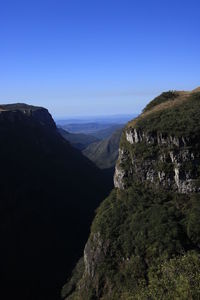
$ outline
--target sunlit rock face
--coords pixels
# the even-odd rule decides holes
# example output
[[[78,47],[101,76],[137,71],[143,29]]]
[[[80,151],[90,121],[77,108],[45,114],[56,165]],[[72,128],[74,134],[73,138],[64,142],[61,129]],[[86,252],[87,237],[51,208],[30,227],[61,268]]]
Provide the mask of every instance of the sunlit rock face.
[[[147,183],[151,183],[157,186],[161,185],[162,187],[183,193],[199,192],[200,190],[197,183],[198,179],[198,169],[200,158],[199,151],[200,147],[199,140],[188,137],[178,137],[155,132],[151,134],[143,132],[134,128],[127,128],[124,133],[124,141],[119,151],[119,158],[116,166],[114,179],[115,187],[123,190],[129,183],[133,177]]]

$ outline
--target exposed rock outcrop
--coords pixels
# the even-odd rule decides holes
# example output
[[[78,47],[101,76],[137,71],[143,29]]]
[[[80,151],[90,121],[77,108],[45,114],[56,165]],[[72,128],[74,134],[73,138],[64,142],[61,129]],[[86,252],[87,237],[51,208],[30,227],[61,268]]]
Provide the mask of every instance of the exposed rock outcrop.
[[[84,255],[85,271],[85,275],[91,277],[89,278],[94,278],[96,269],[98,265],[98,264],[102,262],[106,254],[107,249],[108,247],[108,243],[104,243],[104,242],[101,237],[99,232],[96,232],[87,243],[84,250]],[[95,248],[94,246],[95,244]]]
[[[183,193],[197,192],[200,191],[200,187],[196,185],[199,176],[198,167],[200,162],[199,143],[199,139],[188,137],[177,137],[156,132],[152,133],[146,133],[135,128],[129,127],[125,129],[124,136],[124,141],[121,145],[118,162],[116,166],[114,179],[115,187],[123,189],[128,186],[127,177],[131,182],[134,177],[145,183],[149,182],[157,186],[161,185],[165,188]],[[128,142],[130,145],[126,146]]]

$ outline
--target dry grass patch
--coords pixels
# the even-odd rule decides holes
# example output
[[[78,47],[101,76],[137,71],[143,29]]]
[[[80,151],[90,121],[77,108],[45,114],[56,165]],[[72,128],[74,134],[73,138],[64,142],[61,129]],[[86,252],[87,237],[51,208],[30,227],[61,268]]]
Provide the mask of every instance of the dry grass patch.
[[[167,109],[178,106],[185,102],[189,99],[192,94],[200,92],[200,87],[198,87],[198,88],[191,91],[179,91],[175,92],[179,95],[173,100],[169,100],[155,106],[150,110],[144,112],[138,117],[128,123],[127,127],[134,127],[137,123],[139,120],[143,119],[148,116],[154,113]]]

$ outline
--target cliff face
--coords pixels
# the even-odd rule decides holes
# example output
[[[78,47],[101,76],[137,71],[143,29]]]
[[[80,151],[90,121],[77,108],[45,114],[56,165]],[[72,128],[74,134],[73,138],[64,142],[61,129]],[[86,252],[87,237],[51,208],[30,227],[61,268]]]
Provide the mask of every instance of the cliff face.
[[[140,116],[127,124],[122,135],[119,152],[119,156],[116,166],[114,179],[115,189],[107,199],[101,204],[93,223],[90,236],[84,252],[84,268],[79,279],[71,291],[65,286],[63,290],[63,296],[67,299],[172,299],[185,299],[189,298],[194,299],[200,296],[198,289],[200,272],[196,271],[200,263],[199,257],[200,233],[200,200],[199,196],[200,186],[200,96],[199,89],[191,92],[168,92],[162,94],[151,102]],[[195,271],[194,281],[189,280]]]
[[[17,298],[24,300],[31,299],[60,299],[60,289],[67,275],[71,270],[75,262],[80,256],[88,235],[88,229],[93,216],[93,211],[110,190],[103,174],[86,158],[61,137],[50,114],[46,109],[22,104],[0,105],[0,152],[1,162],[0,185],[0,209],[1,213],[0,224],[1,239],[0,256],[0,265],[1,295],[6,300]]]
[[[121,143],[121,147],[119,150],[119,159],[116,168],[114,179],[115,187],[124,189],[128,186],[128,182],[131,183],[136,178],[145,184],[149,183],[157,187],[162,186],[164,189],[171,190],[181,193],[188,193],[200,191],[198,184],[200,156],[199,151],[200,148],[199,139],[195,139],[191,137],[177,137],[156,132],[152,133],[146,133],[138,129],[129,127],[124,134],[124,144]],[[127,145],[128,142],[131,145]]]
[[[200,159],[199,150],[200,149],[198,112],[199,108],[199,94],[198,89],[191,92],[171,92],[163,97],[163,94],[150,103],[139,118],[129,123],[125,130],[119,151],[119,159],[116,168],[114,180],[116,188],[125,188],[137,178],[143,183],[150,184],[159,188],[160,185],[164,189],[182,193],[199,192],[199,183],[198,185]],[[161,98],[165,102],[159,102]]]

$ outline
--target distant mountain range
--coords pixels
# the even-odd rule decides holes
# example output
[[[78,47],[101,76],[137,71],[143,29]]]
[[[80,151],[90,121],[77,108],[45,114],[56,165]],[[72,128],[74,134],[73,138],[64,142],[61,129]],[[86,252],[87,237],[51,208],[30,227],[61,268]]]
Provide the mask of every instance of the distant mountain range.
[[[118,115],[98,116],[88,116],[70,117],[63,119],[56,119],[56,123],[59,127],[60,126],[71,124],[81,124],[90,123],[109,124],[124,124],[131,120],[137,116],[137,114],[116,114]]]
[[[118,155],[118,151],[120,139],[122,131],[124,125],[120,124],[105,124],[88,123],[84,124],[73,124],[65,125],[64,128],[72,129],[81,131],[86,132],[90,131],[90,134],[82,133],[71,133],[67,131],[62,128],[58,128],[60,133],[66,140],[70,142],[72,146],[82,151],[82,153],[98,166],[101,169],[112,169],[110,176],[112,177],[114,173],[114,168]],[[104,128],[99,130],[102,126]]]
[[[80,150],[82,150],[86,148],[86,147],[92,143],[97,142],[100,140],[94,136],[85,134],[83,133],[75,133],[77,134],[71,133],[61,128],[59,128],[59,133],[68,141],[69,141],[72,146]]]
[[[79,119],[58,120],[57,125],[62,136],[71,143],[72,146],[82,151],[83,154],[96,164],[99,168],[104,169],[110,169],[109,173],[112,178],[114,171],[114,167],[118,156],[118,152],[120,137],[124,126],[126,122],[137,115],[115,115],[117,116],[94,117]]]
[[[123,126],[124,124],[103,123],[97,123],[94,122],[90,123],[79,123],[67,124],[60,126],[58,127],[60,127],[67,131],[71,133],[83,133],[88,135],[92,135],[100,139],[108,137],[113,132],[118,128],[124,127]]]

